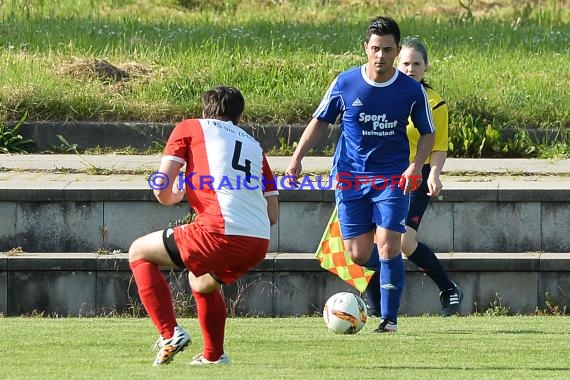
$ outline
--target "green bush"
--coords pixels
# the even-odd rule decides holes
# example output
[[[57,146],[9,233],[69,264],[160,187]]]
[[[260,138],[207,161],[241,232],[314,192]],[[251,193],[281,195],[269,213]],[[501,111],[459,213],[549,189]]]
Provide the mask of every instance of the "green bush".
[[[496,122],[482,121],[483,116],[476,116],[467,114],[450,118],[449,132],[448,155],[452,157],[477,158],[485,157],[492,158],[570,158],[570,130],[562,127],[556,128],[542,138],[532,137],[528,129],[518,127],[502,128]]]

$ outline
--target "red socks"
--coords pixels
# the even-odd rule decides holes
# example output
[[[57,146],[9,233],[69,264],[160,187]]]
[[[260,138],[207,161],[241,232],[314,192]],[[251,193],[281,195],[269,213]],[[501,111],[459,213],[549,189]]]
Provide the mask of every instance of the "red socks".
[[[218,360],[224,352],[223,345],[224,341],[226,314],[226,307],[225,302],[219,290],[206,294],[204,293],[192,292],[196,301],[198,319],[202,332],[204,340],[204,346],[203,355],[207,360],[214,361]]]
[[[172,337],[174,332],[174,328],[177,326],[170,288],[163,275],[160,271],[159,266],[146,260],[137,260],[129,264],[138,288],[138,293],[142,303],[151,319],[162,337],[168,339]]]
[[[149,316],[163,338],[171,338],[177,325],[170,288],[158,266],[146,260],[136,260],[130,264],[138,289],[139,297]],[[225,302],[219,290],[206,294],[193,291],[198,314],[198,320],[203,334],[204,342],[203,354],[206,359],[212,361],[217,361],[224,352],[224,341],[226,316],[226,307]]]

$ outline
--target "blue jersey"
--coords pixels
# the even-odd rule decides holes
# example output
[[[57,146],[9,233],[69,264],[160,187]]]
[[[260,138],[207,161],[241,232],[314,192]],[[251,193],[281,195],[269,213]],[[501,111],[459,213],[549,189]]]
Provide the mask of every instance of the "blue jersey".
[[[401,175],[409,165],[409,146],[406,131],[409,116],[420,134],[433,133],[434,127],[430,108],[425,90],[419,82],[396,70],[394,76],[387,82],[377,83],[370,80],[366,73],[366,65],[348,70],[340,74],[331,84],[319,106],[313,115],[314,118],[334,124],[340,114],[340,137],[333,160],[332,175],[348,173],[352,176],[362,175],[367,176],[379,175],[384,176]]]

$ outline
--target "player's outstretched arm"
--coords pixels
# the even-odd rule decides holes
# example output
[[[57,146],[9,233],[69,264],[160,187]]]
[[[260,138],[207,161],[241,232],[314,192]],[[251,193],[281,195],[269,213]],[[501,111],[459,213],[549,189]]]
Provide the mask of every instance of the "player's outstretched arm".
[[[314,146],[326,136],[328,124],[327,122],[313,118],[309,123],[303,133],[298,143],[296,150],[292,156],[288,167],[285,172],[285,175],[297,178],[301,175],[302,169],[301,161]]]

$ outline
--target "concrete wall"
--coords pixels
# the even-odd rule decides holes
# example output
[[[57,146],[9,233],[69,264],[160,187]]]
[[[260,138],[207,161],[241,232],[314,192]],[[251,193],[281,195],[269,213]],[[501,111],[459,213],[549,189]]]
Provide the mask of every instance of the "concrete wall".
[[[42,183],[42,189],[14,183],[14,188],[4,187],[0,193],[0,253],[19,246],[28,254],[12,256],[0,255],[0,312],[7,315],[28,314],[36,311],[52,315],[96,315],[114,313],[132,313],[141,307],[124,255],[96,255],[99,250],[127,250],[136,238],[149,232],[162,229],[188,215],[186,203],[170,208],[159,206],[146,184],[105,184]],[[438,252],[451,278],[460,283],[465,293],[461,312],[470,313],[487,308],[493,302],[501,302],[515,312],[530,313],[551,301],[562,306],[570,305],[570,190],[551,183],[538,183],[531,187],[527,181],[523,189],[495,183],[449,183],[439,199],[434,200],[428,209],[418,236]],[[296,315],[320,312],[324,302],[334,292],[351,290],[347,284],[320,268],[314,254],[333,207],[333,191],[301,190],[297,191],[281,191],[279,223],[271,229],[270,255],[257,269],[233,285],[224,289],[231,313],[255,315]],[[401,313],[414,315],[439,312],[438,291],[430,280],[410,265]],[[188,291],[186,282],[180,272],[165,271],[179,297]]]
[[[47,254],[0,255],[0,314],[9,315],[40,313],[52,316],[90,316],[116,314],[129,314],[142,310],[125,255],[69,254]],[[493,304],[506,307],[513,313],[533,313],[537,308],[545,310],[548,301],[562,308],[570,306],[570,261],[562,254],[520,254],[498,253],[492,254],[440,254],[440,259],[452,279],[460,283],[465,295],[460,312],[466,314],[485,311]],[[305,254],[271,254],[254,270],[234,284],[222,287],[230,314],[257,316],[288,316],[320,313],[328,296],[341,291],[355,291],[350,286],[331,273],[320,268],[318,261]],[[400,314],[417,315],[439,312],[438,289],[430,280],[407,261],[407,282]],[[192,309],[192,305],[185,272],[164,270],[177,299]]]
[[[188,209],[185,203],[169,208],[159,205],[148,189],[93,190],[85,189],[24,189],[19,191],[3,190],[0,194],[0,252],[19,247],[28,252],[95,252],[101,249],[119,249],[126,251],[134,239],[149,232],[162,229],[187,215]],[[494,186],[483,184],[486,188],[470,185],[470,189],[458,188],[445,190],[440,200],[434,200],[428,209],[418,235],[420,239],[432,246],[437,252],[570,252],[570,189],[556,191],[546,188],[542,191],[502,191]],[[270,252],[314,252],[334,206],[332,191],[301,190],[297,191],[281,191],[279,224],[272,227]]]

